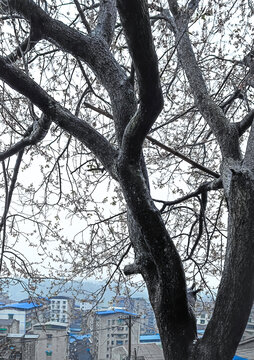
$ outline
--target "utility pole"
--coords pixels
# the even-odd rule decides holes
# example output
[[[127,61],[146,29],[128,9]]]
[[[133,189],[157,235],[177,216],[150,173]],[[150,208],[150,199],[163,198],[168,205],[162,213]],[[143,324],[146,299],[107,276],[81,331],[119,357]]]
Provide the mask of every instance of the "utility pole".
[[[128,360],[131,360],[131,327],[132,329],[131,315],[129,315],[128,322],[128,334],[129,332],[128,339]]]
[[[133,314],[129,314],[128,317],[121,317],[121,319],[125,321],[125,322],[128,327],[128,360],[131,360],[131,353],[132,335],[132,327],[134,324],[136,319],[140,318],[141,317]],[[132,321],[133,320],[135,321]]]

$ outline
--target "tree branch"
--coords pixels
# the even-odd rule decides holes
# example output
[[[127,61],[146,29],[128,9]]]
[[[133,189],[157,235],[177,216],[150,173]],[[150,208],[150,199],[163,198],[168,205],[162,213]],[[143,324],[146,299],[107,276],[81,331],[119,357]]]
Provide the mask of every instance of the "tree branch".
[[[238,128],[239,136],[243,135],[247,129],[251,126],[254,118],[254,110],[251,110],[240,122],[236,123],[236,124]]]
[[[155,121],[163,106],[163,99],[160,82],[158,67],[158,61],[154,47],[147,4],[145,0],[141,0],[137,1],[133,0],[127,1],[119,0],[117,2],[122,24],[125,32],[126,38],[136,72],[139,87],[140,101],[140,105],[138,110],[129,123],[125,130],[122,145],[122,152],[133,161],[139,161],[143,142],[151,127]]]
[[[74,2],[78,11],[82,22],[87,30],[87,31],[90,35],[91,32],[91,29],[89,24],[85,17],[84,12],[81,8],[80,4],[78,0],[74,0]]]
[[[97,22],[97,25],[94,32],[97,36],[102,37],[103,37],[110,46],[111,43],[113,38],[115,26],[117,12],[116,11],[116,0],[100,0],[100,9]]]
[[[197,105],[203,117],[209,125],[217,140],[220,146],[223,156],[235,158],[239,159],[241,157],[238,138],[238,135],[230,125],[221,108],[212,99],[208,92],[202,72],[197,62],[188,33],[188,25],[190,16],[188,11],[183,11],[179,9],[176,0],[168,1],[170,10],[174,16],[175,24],[174,31],[176,40],[178,56],[188,79],[189,83]],[[224,141],[226,137],[228,141]],[[171,29],[170,24],[169,27]]]
[[[50,119],[59,125],[70,134],[73,135],[89,148],[102,163],[107,170],[115,177],[114,164],[113,159],[115,159],[117,155],[116,151],[104,137],[100,134],[86,122],[77,117],[64,108],[41,88],[35,81],[30,78],[22,71],[17,68],[2,57],[0,55],[0,78],[15,90],[27,97],[27,98],[43,112],[48,119]]]
[[[220,178],[210,182],[204,182],[206,183],[200,185],[197,190],[186,195],[182,197],[175,200],[170,201],[166,201],[154,199],[152,199],[156,202],[163,203],[163,208],[162,206],[161,212],[163,212],[167,206],[172,206],[180,203],[185,201],[189,199],[197,196],[200,194],[213,190],[217,190],[222,188],[222,183],[221,178]]]
[[[192,160],[186,156],[177,151],[170,147],[163,144],[157,140],[151,137],[152,136],[147,136],[147,139],[152,142],[152,143],[169,152],[185,161],[193,166],[206,173],[216,178],[219,178],[220,176],[219,174]]]
[[[52,121],[45,116],[43,114],[40,119],[37,121],[35,120],[33,124],[27,130],[23,139],[19,141],[8,149],[2,152],[0,152],[0,161],[2,161],[11,156],[22,150],[27,146],[32,145],[34,145],[40,141],[42,141],[48,132],[49,129]]]

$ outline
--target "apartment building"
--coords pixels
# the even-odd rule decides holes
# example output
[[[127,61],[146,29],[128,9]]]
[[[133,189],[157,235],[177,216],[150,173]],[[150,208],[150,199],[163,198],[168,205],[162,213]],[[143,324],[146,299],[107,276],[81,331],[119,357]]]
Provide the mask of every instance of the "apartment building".
[[[74,309],[74,299],[64,296],[56,296],[49,299],[49,317],[50,321],[63,323],[68,324],[70,324],[72,320],[72,317]]]
[[[0,319],[4,320],[5,319],[11,320],[13,319],[19,321],[19,333],[24,334],[31,329],[32,325],[37,322],[43,319],[43,304],[36,304],[32,302],[31,303],[25,302],[20,303],[16,303],[8,304],[0,306]]]
[[[214,302],[208,301],[210,302],[200,301],[196,301],[195,308],[195,312],[197,324],[197,329],[200,330],[204,330],[206,327],[212,315],[214,307]]]
[[[16,359],[16,360],[20,359],[25,360],[35,360],[35,349],[38,339],[38,335],[30,334],[7,334],[3,335],[0,335],[0,360],[11,360]]]
[[[140,316],[140,324],[141,322],[140,333],[141,335],[150,334],[154,334],[158,332],[158,328],[157,327],[154,313],[151,305],[147,300],[142,297],[131,297],[117,296],[114,300],[114,302],[112,302],[113,306],[122,308],[128,311],[136,313]]]
[[[112,359],[112,349],[118,346],[128,345],[129,341],[133,344],[138,344],[140,335],[140,320],[137,314],[132,313],[119,308],[120,309],[113,309],[109,309],[95,312],[92,319],[93,324],[92,329],[92,334],[91,339],[92,343],[91,350],[93,359],[97,360],[101,360]],[[130,334],[131,340],[129,337]]]
[[[39,336],[36,346],[35,351],[35,356],[33,360],[42,360],[46,359],[63,360],[68,360],[68,325],[64,323],[54,322],[47,322],[45,323],[39,323],[34,325],[32,330],[35,335]]]
[[[0,319],[0,334],[18,334],[19,332],[19,321],[18,321],[14,319]]]

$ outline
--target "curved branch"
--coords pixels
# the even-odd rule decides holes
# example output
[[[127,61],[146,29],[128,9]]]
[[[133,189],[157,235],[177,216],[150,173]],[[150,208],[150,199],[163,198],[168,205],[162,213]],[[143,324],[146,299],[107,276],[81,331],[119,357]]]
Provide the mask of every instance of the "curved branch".
[[[236,124],[238,128],[239,136],[242,136],[248,128],[252,125],[254,117],[254,110],[251,110],[240,122],[236,123]]]
[[[122,151],[133,161],[139,161],[143,142],[161,110],[163,105],[163,99],[158,68],[158,61],[154,47],[147,4],[144,0],[137,1],[133,0],[126,1],[121,0],[117,2],[122,24],[125,32],[126,38],[136,72],[139,87],[140,101],[140,105],[138,110],[129,123],[125,130],[122,145]]]
[[[211,182],[207,182],[199,186],[198,189],[182,197],[175,200],[169,201],[167,201],[152,199],[156,202],[163,203],[163,208],[162,206],[161,212],[163,212],[167,206],[171,206],[176,205],[189,199],[197,196],[200,194],[213,190],[217,190],[222,188],[222,182],[221,178],[220,178]]]
[[[43,90],[37,83],[16,67],[8,62],[7,60],[0,56],[0,78],[15,90],[27,97],[27,98],[43,112],[48,119],[50,119],[57,124],[71,135],[73,135],[89,148],[98,158],[109,172],[115,177],[114,164],[113,159],[117,158],[117,152],[106,139],[87,123],[71,113],[63,107]]]

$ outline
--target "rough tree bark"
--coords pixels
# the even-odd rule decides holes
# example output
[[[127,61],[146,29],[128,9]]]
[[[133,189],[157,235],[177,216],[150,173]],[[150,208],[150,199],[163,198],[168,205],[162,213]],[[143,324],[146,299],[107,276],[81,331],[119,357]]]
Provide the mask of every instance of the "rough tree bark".
[[[196,342],[196,328],[195,319],[188,302],[185,275],[180,257],[149,192],[149,184],[142,155],[142,145],[149,131],[156,120],[163,106],[163,101],[158,70],[158,63],[151,32],[147,1],[141,0],[108,0],[101,0],[97,27],[85,35],[52,18],[31,0],[9,0],[0,2],[2,11],[16,13],[26,19],[31,27],[31,33],[36,28],[35,42],[45,39],[88,65],[108,92],[111,102],[119,149],[115,149],[109,142],[87,123],[71,113],[49,95],[25,73],[17,68],[13,63],[18,55],[6,57],[0,56],[0,78],[15,90],[22,94],[41,110],[45,117],[78,139],[90,149],[108,171],[120,184],[127,204],[130,239],[136,255],[136,263],[126,268],[126,274],[141,273],[146,283],[160,332],[165,359],[170,360],[196,359],[209,360],[216,359],[231,360],[244,330],[254,298],[254,222],[252,221],[254,213],[254,189],[253,138],[254,130],[252,126],[245,157],[240,153],[239,140],[244,131],[252,125],[253,113],[237,124],[231,124],[219,106],[214,102],[209,94],[201,71],[196,61],[187,30],[190,18],[198,5],[198,1],[192,0],[186,8],[180,8],[176,0],[168,0],[170,12],[161,8],[161,15],[174,34],[179,59],[188,79],[198,109],[210,127],[220,146],[222,157],[221,178],[229,209],[228,238],[226,261],[213,316],[202,339]],[[136,98],[133,85],[121,67],[111,54],[110,45],[115,27],[117,6],[135,70],[139,89],[139,104]],[[0,155],[2,160],[41,140],[41,131],[33,131],[12,148]],[[42,121],[36,125],[47,131],[49,127]]]

